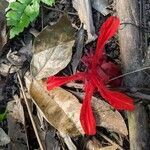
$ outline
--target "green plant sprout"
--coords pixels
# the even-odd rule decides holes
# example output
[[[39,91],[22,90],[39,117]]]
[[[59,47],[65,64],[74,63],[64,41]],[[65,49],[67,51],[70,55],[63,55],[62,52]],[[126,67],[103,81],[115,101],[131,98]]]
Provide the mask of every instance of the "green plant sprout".
[[[9,3],[9,7],[8,5],[6,16],[7,20],[7,26],[11,27],[10,28],[10,39],[14,37],[20,33],[23,32],[24,28],[28,27],[30,23],[34,21],[39,14],[40,4],[40,2],[42,2],[50,6],[56,1],[54,0],[17,0],[14,2]]]
[[[6,119],[7,112],[6,109],[4,113],[0,113],[0,122]]]

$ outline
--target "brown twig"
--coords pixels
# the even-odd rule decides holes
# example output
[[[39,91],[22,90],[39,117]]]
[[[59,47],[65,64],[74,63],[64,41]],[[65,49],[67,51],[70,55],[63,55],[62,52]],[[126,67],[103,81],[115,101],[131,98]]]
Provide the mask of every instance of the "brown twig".
[[[19,73],[17,73],[17,76],[20,86],[23,96],[23,97],[25,101],[25,105],[26,103],[27,108],[30,118],[34,131],[37,138],[37,140],[39,144],[41,150],[44,150],[44,147],[39,136],[38,131],[32,116],[32,112],[31,112],[29,104],[25,93],[21,79]]]
[[[109,82],[110,82],[123,77],[131,74],[139,72],[145,70],[150,69],[150,66],[146,67],[145,67],[132,71],[121,75],[113,78],[108,81]]]

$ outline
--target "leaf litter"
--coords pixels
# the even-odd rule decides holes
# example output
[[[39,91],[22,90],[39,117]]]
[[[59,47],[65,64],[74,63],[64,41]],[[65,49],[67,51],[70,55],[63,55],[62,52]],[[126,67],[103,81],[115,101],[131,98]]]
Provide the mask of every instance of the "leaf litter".
[[[98,89],[100,92],[101,96],[117,109],[127,109],[132,110],[134,107],[131,99],[122,93],[116,91],[112,91],[107,87],[119,85],[121,81],[119,80],[106,85],[108,80],[113,77],[120,75],[119,67],[107,59],[104,49],[106,43],[115,33],[118,27],[118,23],[111,22],[107,24],[106,22],[102,25],[98,39],[96,50],[94,54],[94,49],[85,55],[84,48],[85,44],[82,40],[85,38],[77,37],[81,39],[81,49],[76,49],[75,53],[77,57],[73,54],[72,49],[75,39],[75,31],[72,27],[68,17],[64,16],[54,25],[45,27],[35,39],[34,41],[32,50],[33,54],[30,72],[32,76],[32,78],[25,77],[26,81],[26,86],[28,87],[28,91],[32,98],[32,101],[38,109],[37,110],[41,116],[45,118],[48,123],[58,130],[58,134],[61,136],[69,149],[69,146],[75,149],[74,141],[68,136],[79,136],[84,134],[91,135],[95,134],[97,130],[95,126],[105,127],[108,131],[112,131],[125,136],[128,134],[127,128],[123,118],[118,111],[114,111],[110,105],[100,98],[93,97]],[[87,29],[88,37],[86,43],[93,41],[96,37],[91,9],[91,5],[88,0],[84,5],[79,5],[79,2],[76,2],[76,9],[79,15],[81,21],[84,25],[84,29]],[[71,81],[75,82],[78,81],[86,82],[82,90],[72,89],[81,94],[84,90],[86,95],[82,105],[81,103],[81,99],[79,99],[65,89],[58,87]],[[101,1],[102,9],[99,10],[93,2],[92,7],[100,12],[104,15],[108,14],[106,1]],[[63,69],[68,69],[67,65],[69,65],[70,61],[74,61],[72,64],[73,75],[69,76],[62,76],[64,73]],[[94,63],[97,64],[96,71],[92,72],[89,76],[86,74],[93,70]],[[115,145],[104,147],[100,147],[99,149],[115,148]],[[80,15],[82,10],[85,10],[84,17]],[[84,70],[79,64],[79,61],[84,66]],[[40,119],[41,124],[44,123],[44,119]],[[47,83],[43,79],[47,78],[49,76]],[[127,103],[123,103],[123,99],[128,101]],[[115,30],[113,31],[109,30],[109,27]],[[31,44],[30,42],[29,53],[31,49]],[[118,104],[113,100],[118,100]],[[102,77],[102,81],[98,79]],[[97,85],[96,89],[93,85]],[[81,36],[85,36],[83,33]],[[49,90],[46,89],[46,85]],[[123,98],[120,102],[121,97]],[[32,56],[31,52],[30,57]]]
[[[88,37],[87,39],[87,43],[88,43],[95,40],[97,36],[95,33],[95,29],[93,21],[92,14],[91,2],[90,0],[82,1],[84,0],[79,1],[77,0],[73,0],[73,6],[76,10],[78,13],[80,19],[84,26],[84,29],[87,30]]]

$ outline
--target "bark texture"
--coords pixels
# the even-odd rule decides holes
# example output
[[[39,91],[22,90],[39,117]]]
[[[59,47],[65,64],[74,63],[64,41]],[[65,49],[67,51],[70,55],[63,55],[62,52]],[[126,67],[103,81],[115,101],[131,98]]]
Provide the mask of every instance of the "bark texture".
[[[122,24],[121,25],[119,32],[119,38],[120,48],[121,58],[123,66],[123,69],[124,73],[127,72],[133,71],[138,69],[141,68],[142,64],[142,59],[143,59],[141,47],[141,40],[139,32],[140,32],[138,27],[140,23],[140,18],[138,0],[116,0],[116,6],[117,14],[120,19]],[[142,104],[136,104],[136,108],[134,112],[128,112],[129,135],[130,139],[130,150],[147,150],[148,148],[148,129],[147,125],[148,121],[147,118],[147,114],[145,108]],[[133,87],[141,87],[143,83],[143,79],[144,77],[141,71],[127,76],[124,79],[124,84],[131,89]]]

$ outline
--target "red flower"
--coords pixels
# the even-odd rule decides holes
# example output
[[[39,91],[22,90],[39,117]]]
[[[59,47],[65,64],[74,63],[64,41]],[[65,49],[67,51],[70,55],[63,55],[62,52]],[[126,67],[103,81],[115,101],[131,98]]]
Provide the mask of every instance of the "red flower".
[[[118,18],[113,16],[111,16],[104,22],[100,30],[100,35],[98,38],[96,50],[95,54],[88,54],[87,56],[83,56],[82,60],[87,67],[87,68],[85,72],[80,72],[70,76],[66,77],[57,77],[53,76],[48,78],[47,83],[47,89],[50,90],[53,88],[60,86],[67,83],[71,81],[79,80],[84,82],[85,84],[85,98],[84,98],[81,110],[80,117],[80,121],[83,128],[85,132],[85,134],[90,135],[94,135],[96,132],[96,125],[94,116],[92,111],[91,104],[92,94],[93,96],[94,91],[98,90],[102,97],[106,100],[115,108],[119,110],[134,110],[133,100],[131,98],[124,94],[120,92],[114,91],[109,90],[106,86],[106,82],[111,78],[118,75],[120,72],[115,64],[111,63],[112,62],[107,62],[106,58],[104,55],[104,47],[106,43],[116,32],[119,26],[120,22]]]

